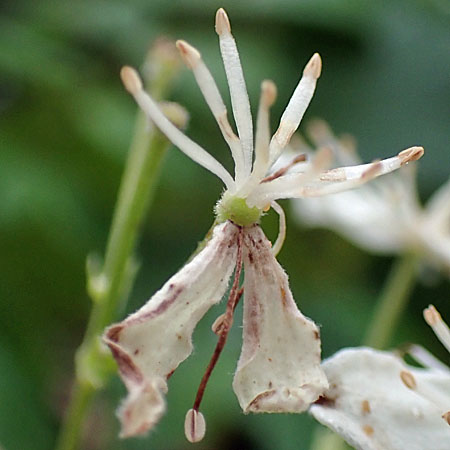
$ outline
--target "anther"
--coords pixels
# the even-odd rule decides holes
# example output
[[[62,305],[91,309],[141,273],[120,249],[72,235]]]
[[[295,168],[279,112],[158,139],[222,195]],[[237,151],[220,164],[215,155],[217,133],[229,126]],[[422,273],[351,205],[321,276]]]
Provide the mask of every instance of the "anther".
[[[400,377],[402,381],[405,385],[407,387],[410,389],[416,389],[417,386],[416,381],[412,373],[408,371],[402,370],[400,373]]]
[[[303,73],[306,76],[310,76],[316,79],[320,78],[322,66],[322,61],[320,55],[316,52],[311,58],[305,67]]]
[[[401,158],[401,165],[403,165],[409,162],[418,160],[419,159],[423,156],[424,152],[424,151],[423,147],[416,146],[409,148],[402,151],[397,155]]]
[[[189,442],[194,443],[201,441],[204,438],[206,430],[206,423],[203,414],[197,410],[191,409],[187,412],[185,419],[185,425],[184,423],[185,433],[186,437]]]
[[[216,19],[215,26],[217,34],[220,35],[225,33],[229,33],[231,32],[231,28],[229,19],[227,15],[227,14],[223,8],[219,8],[216,14]]]
[[[133,68],[129,66],[123,66],[120,72],[120,75],[123,83],[126,89],[130,94],[134,95],[142,90],[143,86],[142,81],[137,71]]]

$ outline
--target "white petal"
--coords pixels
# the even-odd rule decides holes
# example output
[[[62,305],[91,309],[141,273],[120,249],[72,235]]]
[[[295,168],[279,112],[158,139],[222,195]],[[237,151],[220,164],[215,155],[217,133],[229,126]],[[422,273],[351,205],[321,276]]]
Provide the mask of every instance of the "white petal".
[[[200,146],[189,138],[170,122],[167,118],[161,111],[155,101],[143,90],[141,81],[136,71],[130,67],[123,67],[121,73],[122,81],[127,89],[133,96],[140,107],[152,122],[153,121],[160,130],[177,147],[194,161],[208,170],[220,178],[229,189],[234,190],[234,182],[231,176],[221,164]]]
[[[331,387],[319,402],[310,408],[310,412],[318,421],[332,429],[343,437],[351,445],[358,449],[369,450],[445,450],[450,448],[450,426],[442,416],[449,410],[434,401],[437,397],[443,405],[450,405],[450,377],[448,373],[434,370],[410,367],[391,353],[378,351],[366,348],[343,350],[324,362],[323,366]],[[408,387],[408,383],[415,388]]]
[[[432,221],[444,225],[444,223],[447,227],[448,234],[450,235],[450,231],[448,228],[448,223],[450,220],[450,178],[446,183],[441,186],[431,197],[427,204],[427,214]]]
[[[196,325],[210,307],[221,299],[227,288],[228,282],[236,262],[237,248],[236,244],[238,227],[228,221],[215,227],[213,236],[204,249],[167,282],[143,307],[120,323],[107,328],[104,339],[111,349],[119,367],[120,374],[129,391],[129,396],[125,403],[132,415],[137,417],[136,411],[146,410],[140,398],[134,395],[137,388],[144,390],[159,380],[166,380],[182,361],[186,359],[192,351],[192,334]],[[141,430],[148,421],[143,415],[142,422],[134,427]]]
[[[327,381],[320,366],[320,343],[319,332],[315,324],[300,313],[293,299],[289,288],[287,276],[271,252],[270,244],[259,226],[244,228],[244,296],[243,348],[233,382],[233,387],[244,412],[302,412],[318,398],[327,386]]]
[[[216,30],[219,36],[221,52],[230,91],[233,112],[244,155],[246,177],[250,174],[252,162],[253,144],[253,129],[251,111],[242,68],[237,48],[236,43],[231,33],[231,29],[228,17],[224,10],[221,8],[217,11],[216,18]]]
[[[315,90],[316,84],[321,72],[321,68],[322,64],[320,56],[316,52],[305,67],[303,75],[294,92],[280,120],[279,128],[273,137],[270,146],[271,162],[274,162],[289,142],[293,133],[296,131],[311,100]]]
[[[241,183],[245,177],[244,168],[244,157],[239,139],[232,130],[228,120],[226,107],[216,84],[210,72],[203,61],[199,52],[187,42],[179,40],[177,46],[187,65],[192,70],[197,82],[206,101],[218,124],[224,138],[230,148],[235,164],[237,185]]]
[[[125,438],[144,434],[158,423],[165,411],[165,403],[163,395],[166,391],[165,381],[161,378],[152,380],[147,382],[129,382],[127,386],[129,391],[127,398],[123,401],[118,410],[117,414],[121,422],[122,426],[120,437]]]

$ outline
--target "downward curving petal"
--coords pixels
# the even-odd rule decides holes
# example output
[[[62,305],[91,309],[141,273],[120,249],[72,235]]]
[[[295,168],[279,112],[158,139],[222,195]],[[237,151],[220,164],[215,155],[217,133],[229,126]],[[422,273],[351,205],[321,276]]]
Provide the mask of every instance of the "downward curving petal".
[[[139,310],[120,323],[112,326],[106,330],[104,340],[111,350],[118,364],[121,376],[129,391],[123,410],[126,414],[121,414],[123,433],[129,435],[131,430],[136,430],[132,434],[145,432],[154,424],[155,408],[160,409],[161,402],[156,400],[159,392],[164,390],[165,382],[181,362],[187,358],[192,351],[192,334],[196,325],[210,307],[221,299],[225,292],[236,261],[237,248],[236,243],[238,227],[228,221],[215,228],[213,236],[202,252],[176,274]],[[130,426],[129,421],[131,416],[134,422]],[[144,398],[137,393],[145,393]]]
[[[326,378],[320,366],[320,344],[319,331],[315,324],[300,313],[293,299],[289,288],[287,276],[272,254],[269,242],[259,227],[255,225],[244,229],[244,263],[245,267],[244,296],[243,348],[233,383],[233,387],[244,412],[301,412],[307,409],[311,403],[315,401],[328,386]]]

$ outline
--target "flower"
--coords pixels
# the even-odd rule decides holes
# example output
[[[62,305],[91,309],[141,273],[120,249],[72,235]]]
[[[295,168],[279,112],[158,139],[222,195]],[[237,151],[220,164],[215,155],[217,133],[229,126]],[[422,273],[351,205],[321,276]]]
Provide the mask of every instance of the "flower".
[[[299,312],[290,290],[287,276],[275,258],[283,242],[285,231],[284,213],[275,199],[327,194],[331,191],[351,188],[379,175],[392,171],[422,155],[423,149],[415,147],[402,151],[399,155],[376,163],[324,171],[331,154],[327,149],[321,150],[303,172],[286,176],[287,167],[267,175],[294,133],[312,97],[321,69],[321,57],[316,53],[305,67],[302,77],[282,117],[277,131],[270,140],[269,110],[276,97],[276,86],[270,81],[263,81],[254,144],[252,120],[247,92],[237,49],[225,10],[219,9],[216,16],[216,28],[220,41],[220,47],[230,90],[232,106],[238,132],[237,137],[228,121],[226,109],[216,84],[197,50],[184,41],[178,41],[177,45],[186,64],[191,69],[229,147],[235,163],[235,173],[233,178],[219,162],[170,123],[143,88],[137,72],[128,66],[120,72],[125,86],[145,113],[175,145],[192,159],[219,177],[227,188],[216,206],[217,225],[203,250],[170,279],[143,307],[120,323],[107,328],[104,338],[118,364],[120,374],[129,392],[119,411],[123,437],[144,433],[158,421],[164,410],[163,395],[167,389],[167,380],[180,363],[192,353],[192,334],[196,325],[210,307],[219,302],[227,290],[230,278],[234,275],[225,312],[214,323],[213,330],[219,337],[213,356],[201,381],[193,407],[186,415],[185,430],[187,438],[192,442],[201,441],[207,426],[199,408],[207,382],[223,348],[233,321],[233,312],[244,290],[243,346],[232,386],[244,412],[303,412],[319,397],[328,384],[320,365],[320,340],[317,326]],[[258,224],[261,215],[271,206],[280,216],[280,234],[273,248]],[[240,275],[245,267],[243,290],[239,288]],[[300,163],[305,160],[301,155],[293,163]]]
[[[422,348],[414,346],[410,352],[413,357],[426,368],[420,368],[407,365],[402,359],[391,352],[374,350],[370,348],[358,348],[342,350],[324,362],[323,367],[330,383],[330,387],[318,401],[310,407],[310,413],[320,422],[339,434],[351,445],[358,449],[367,450],[383,449],[388,450],[444,450],[450,448],[450,370]],[[445,346],[450,352],[450,331],[434,307],[430,306],[424,313],[426,319]]]
[[[295,200],[293,204],[294,215],[300,222],[310,226],[320,226],[334,230],[355,244],[369,251],[384,254],[415,252],[420,254],[431,263],[450,273],[450,180],[434,193],[424,209],[419,203],[415,183],[415,167],[409,166],[389,176],[355,190],[315,199],[308,198]],[[319,148],[327,144],[332,150],[337,164],[359,164],[359,159],[352,141],[346,137],[336,138],[324,121],[316,120],[308,125],[308,136],[315,146]]]

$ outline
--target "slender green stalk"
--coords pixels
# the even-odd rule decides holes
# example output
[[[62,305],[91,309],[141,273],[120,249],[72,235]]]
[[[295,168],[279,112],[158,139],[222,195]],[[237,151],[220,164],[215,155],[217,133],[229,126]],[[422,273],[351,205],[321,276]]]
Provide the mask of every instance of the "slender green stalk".
[[[374,311],[373,316],[362,344],[373,348],[384,349],[389,345],[393,334],[404,311],[416,279],[418,256],[414,254],[407,253],[395,261]]]
[[[71,398],[56,446],[56,450],[73,450],[79,447],[82,429],[88,410],[96,391],[102,387],[116,368],[112,358],[101,343],[100,337],[104,330],[117,316],[120,308],[124,305],[133,284],[138,266],[133,254],[138,239],[142,221],[148,210],[155,188],[162,162],[170,143],[156,128],[151,128],[143,114],[138,113],[134,135],[119,191],[108,240],[103,265],[98,258],[87,257],[87,290],[93,301],[93,305],[84,339],[75,356],[75,364],[76,376]],[[150,57],[152,64],[151,92],[155,98],[161,98],[170,86],[178,67],[169,43],[165,42],[158,42]],[[178,126],[185,126],[186,116],[180,108],[172,105],[165,112]]]

